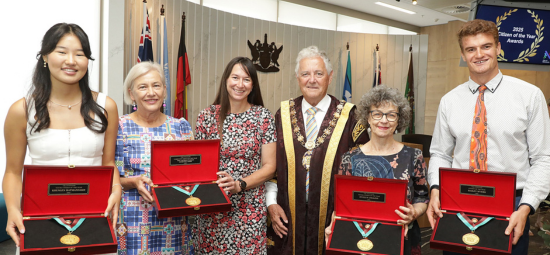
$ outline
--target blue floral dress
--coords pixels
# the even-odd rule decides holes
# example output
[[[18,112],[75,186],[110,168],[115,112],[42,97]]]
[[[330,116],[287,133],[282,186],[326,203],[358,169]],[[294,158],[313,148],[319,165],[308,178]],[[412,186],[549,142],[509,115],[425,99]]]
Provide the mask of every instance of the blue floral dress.
[[[410,204],[420,203],[429,203],[428,194],[429,190],[427,185],[426,176],[426,165],[422,155],[422,150],[404,146],[398,153],[394,154],[381,156],[375,155],[365,155],[360,148],[347,152],[343,155],[341,164],[339,170],[339,175],[346,175],[381,178],[408,180],[407,199]],[[410,224],[407,238],[405,241],[404,254],[421,254],[420,238],[421,238],[419,225],[415,222]]]
[[[117,226],[118,255],[143,254],[168,254],[172,255],[195,254],[191,241],[191,231],[187,217],[157,218],[157,209],[150,203],[145,201],[135,188],[124,192],[121,203],[121,209]],[[144,175],[150,178],[151,148],[149,143],[153,140],[187,140],[193,137],[191,126],[184,118],[176,119],[167,115],[166,121],[161,126],[152,128],[142,127],[136,124],[128,115],[120,116],[119,123],[115,160],[121,176],[128,178]]]

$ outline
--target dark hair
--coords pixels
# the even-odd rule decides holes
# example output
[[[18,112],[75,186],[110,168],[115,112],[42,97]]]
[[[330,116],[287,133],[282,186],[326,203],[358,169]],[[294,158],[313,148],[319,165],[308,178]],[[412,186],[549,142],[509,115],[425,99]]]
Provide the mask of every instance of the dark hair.
[[[498,29],[495,23],[491,21],[484,20],[478,19],[474,19],[463,24],[463,25],[457,34],[459,45],[462,51],[463,50],[462,39],[467,36],[474,36],[481,33],[489,35],[493,37],[495,42],[495,46],[497,46],[499,42],[499,38]]]
[[[238,64],[242,66],[243,70],[249,75],[252,81],[253,86],[251,91],[247,98],[247,102],[253,105],[257,105],[264,106],[259,84],[259,82],[256,70],[252,62],[249,58],[243,57],[235,57],[228,63],[221,78],[218,92],[213,104],[216,105],[220,105],[220,111],[218,120],[219,124],[218,128],[220,137],[221,139],[223,136],[223,124],[228,113],[230,109],[229,95],[227,89],[227,80],[231,74],[233,67]]]
[[[94,60],[91,56],[91,51],[88,37],[81,27],[75,24],[59,23],[51,27],[44,36],[42,42],[41,49],[37,55],[37,61],[32,79],[32,86],[27,97],[27,121],[36,117],[36,122],[31,126],[31,131],[37,132],[50,126],[50,119],[47,105],[50,98],[52,82],[51,81],[49,68],[45,68],[43,56],[47,55],[53,52],[61,38],[68,34],[75,35],[79,40],[82,46],[83,52],[88,59]],[[81,115],[83,116],[85,125],[91,130],[98,133],[102,133],[106,131],[108,123],[105,109],[96,103],[89,85],[89,78],[88,71],[87,71],[79,82],[79,87],[82,93],[82,100],[80,110]],[[31,107],[35,107],[36,112],[36,116],[29,116]],[[91,117],[90,112],[99,117],[100,122]]]

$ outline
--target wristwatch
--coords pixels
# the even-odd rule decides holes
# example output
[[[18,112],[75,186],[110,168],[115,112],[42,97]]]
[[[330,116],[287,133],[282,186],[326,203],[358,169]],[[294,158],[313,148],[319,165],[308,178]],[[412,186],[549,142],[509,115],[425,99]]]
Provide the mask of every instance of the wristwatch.
[[[240,185],[241,191],[239,192],[244,192],[247,186],[247,184],[243,179],[239,178],[238,180]]]

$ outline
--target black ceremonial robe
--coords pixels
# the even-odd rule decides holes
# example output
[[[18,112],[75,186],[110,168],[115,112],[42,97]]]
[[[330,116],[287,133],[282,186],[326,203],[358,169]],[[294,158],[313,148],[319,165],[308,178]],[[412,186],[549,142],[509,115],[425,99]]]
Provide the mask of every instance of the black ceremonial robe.
[[[307,150],[296,139],[296,135],[293,135],[296,168],[295,173],[295,202],[296,222],[292,222],[289,203],[288,182],[288,170],[281,116],[281,109],[279,109],[275,116],[277,135],[277,178],[278,191],[277,202],[284,210],[288,219],[288,234],[281,239],[274,232],[270,224],[268,228],[268,255],[292,255],[293,237],[292,228],[295,228],[296,237],[295,244],[295,255],[304,254],[313,255],[324,254],[324,243],[322,251],[318,251],[320,198],[323,167],[325,156],[332,134],[329,134],[321,145],[313,149],[310,168],[310,188],[307,208],[306,212],[306,193],[305,189],[306,175],[306,170],[302,163],[302,159]],[[341,161],[342,155],[354,147],[364,144],[370,140],[365,127],[357,123],[354,106],[349,113],[349,117],[343,131],[342,136],[339,142],[332,167],[332,170],[325,225],[323,229],[330,224],[331,216],[334,209],[334,196],[333,192],[334,180],[333,176],[337,174]],[[332,100],[319,130],[319,137],[329,124],[340,102],[337,98],[329,95]],[[303,95],[294,100],[297,120],[302,136],[306,137],[301,104],[302,106]],[[307,241],[307,247],[303,247]]]

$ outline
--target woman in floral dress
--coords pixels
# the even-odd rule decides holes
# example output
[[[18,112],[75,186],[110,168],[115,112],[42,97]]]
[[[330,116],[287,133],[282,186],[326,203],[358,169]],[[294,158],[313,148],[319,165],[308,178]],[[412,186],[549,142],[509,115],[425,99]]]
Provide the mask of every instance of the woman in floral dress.
[[[411,115],[411,109],[408,102],[397,89],[390,88],[380,84],[363,96],[357,108],[357,115],[362,123],[366,123],[370,132],[370,141],[358,148],[344,153],[338,174],[369,177],[408,180],[407,195],[407,205],[396,208],[395,213],[402,218],[396,222],[407,226],[405,233],[406,237],[404,243],[404,254],[410,254],[417,255],[421,253],[420,239],[421,235],[419,226],[415,220],[426,211],[428,201],[428,188],[426,180],[426,167],[421,150],[405,146],[394,139],[393,135],[404,130],[408,125]],[[325,231],[326,237],[331,234],[331,225]]]
[[[223,74],[217,96],[213,104],[199,113],[196,125],[195,139],[221,139],[219,175],[218,185],[228,192],[232,207],[230,212],[197,215],[196,241],[196,249],[198,254],[266,254],[266,220],[267,212],[265,204],[265,189],[264,182],[272,178],[275,171],[275,145],[276,139],[274,119],[271,113],[263,107],[263,103],[256,71],[252,63],[248,58],[238,57],[230,61]]]
[[[118,254],[124,255],[139,254],[164,254],[181,255],[194,254],[191,239],[191,234],[187,217],[171,217],[161,219],[157,217],[157,210],[153,205],[153,198],[150,192],[151,180],[151,140],[188,140],[193,138],[191,126],[184,118],[178,119],[165,115],[160,111],[166,97],[166,87],[164,83],[164,73],[160,65],[150,62],[142,62],[135,65],[128,74],[124,84],[124,98],[127,104],[132,104],[135,112],[120,117],[115,156],[117,166],[120,172],[122,185],[126,191],[123,195],[119,222],[116,229],[118,241]]]

